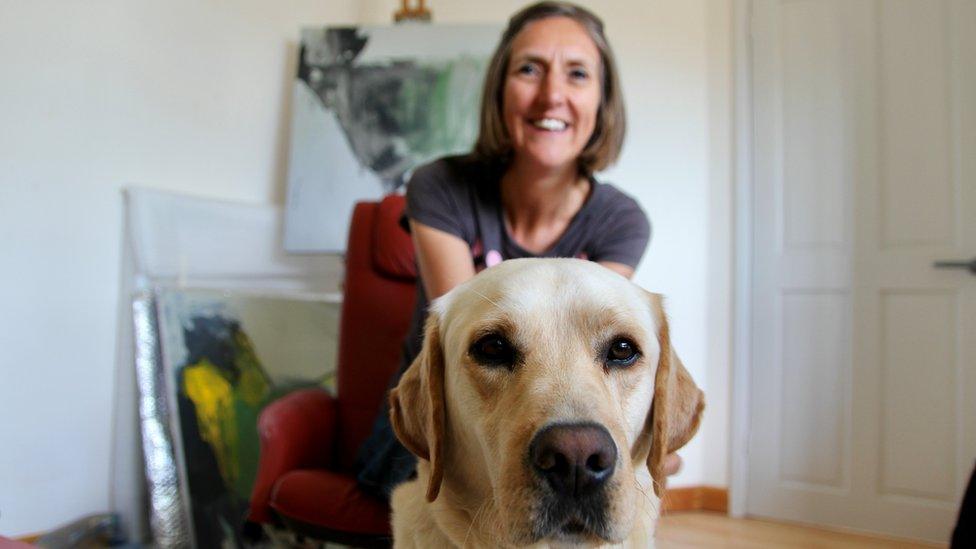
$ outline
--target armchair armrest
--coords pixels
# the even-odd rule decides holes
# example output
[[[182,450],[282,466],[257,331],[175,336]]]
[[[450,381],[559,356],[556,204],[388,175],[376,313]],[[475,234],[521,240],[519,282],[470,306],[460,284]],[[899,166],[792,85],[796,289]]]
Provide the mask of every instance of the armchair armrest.
[[[282,475],[294,469],[307,468],[327,468],[331,465],[336,430],[337,409],[335,397],[321,389],[302,389],[288,394],[269,404],[260,414],[257,425],[260,444],[260,453],[257,473],[251,496],[249,520],[266,523],[271,521],[269,502],[274,485]]]

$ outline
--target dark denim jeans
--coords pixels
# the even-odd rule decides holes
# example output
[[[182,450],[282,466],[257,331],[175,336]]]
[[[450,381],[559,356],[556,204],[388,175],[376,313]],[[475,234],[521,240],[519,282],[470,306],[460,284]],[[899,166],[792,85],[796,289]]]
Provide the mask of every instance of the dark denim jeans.
[[[389,399],[384,398],[371,432],[358,451],[355,466],[358,484],[365,492],[388,501],[394,488],[399,484],[412,478],[416,472],[417,458],[406,449],[395,436],[389,417]],[[409,363],[405,361],[389,384],[388,390],[395,387]]]

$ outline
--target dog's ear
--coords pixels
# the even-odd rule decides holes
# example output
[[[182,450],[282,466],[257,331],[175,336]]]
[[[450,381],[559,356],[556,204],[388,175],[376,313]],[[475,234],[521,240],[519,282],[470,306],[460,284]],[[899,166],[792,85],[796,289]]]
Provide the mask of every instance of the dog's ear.
[[[652,305],[658,320],[658,337],[660,352],[655,378],[653,399],[649,416],[644,428],[650,431],[651,446],[647,459],[647,466],[654,481],[654,489],[657,496],[662,497],[665,475],[663,469],[666,456],[685,445],[693,436],[698,429],[704,407],[704,395],[696,385],[671,346],[668,321],[664,313],[661,295],[651,294]]]
[[[404,374],[396,387],[390,392],[390,417],[395,434],[408,450],[420,458],[429,461],[431,465],[431,474],[426,494],[427,500],[432,502],[437,498],[443,476],[445,431],[444,367],[443,353],[440,342],[439,321],[432,311],[426,323],[424,344],[421,352]]]

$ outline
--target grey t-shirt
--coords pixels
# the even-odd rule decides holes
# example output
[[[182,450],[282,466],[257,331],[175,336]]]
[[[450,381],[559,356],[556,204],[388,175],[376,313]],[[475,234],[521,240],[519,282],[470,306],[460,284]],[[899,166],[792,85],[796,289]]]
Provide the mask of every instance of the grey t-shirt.
[[[442,159],[418,168],[407,185],[405,217],[459,237],[469,245],[477,272],[502,260],[527,257],[572,257],[598,261],[612,261],[636,268],[650,239],[650,224],[646,215],[634,199],[614,187],[591,178],[591,191],[586,201],[555,244],[542,254],[535,254],[524,249],[516,243],[505,228],[500,192],[501,168],[477,160],[470,156],[456,156]],[[418,280],[417,302],[409,334],[404,346],[403,369],[420,353],[422,332],[428,304],[422,282]]]

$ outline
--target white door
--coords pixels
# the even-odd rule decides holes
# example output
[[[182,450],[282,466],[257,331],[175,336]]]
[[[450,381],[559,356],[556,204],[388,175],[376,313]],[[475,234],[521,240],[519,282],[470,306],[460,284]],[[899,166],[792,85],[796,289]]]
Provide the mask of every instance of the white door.
[[[976,0],[758,0],[751,4],[754,136],[753,321],[747,511],[751,515],[877,532],[893,536],[948,541],[965,485],[976,461],[976,275],[964,269],[934,269],[933,262],[946,259],[970,260],[976,256]]]

